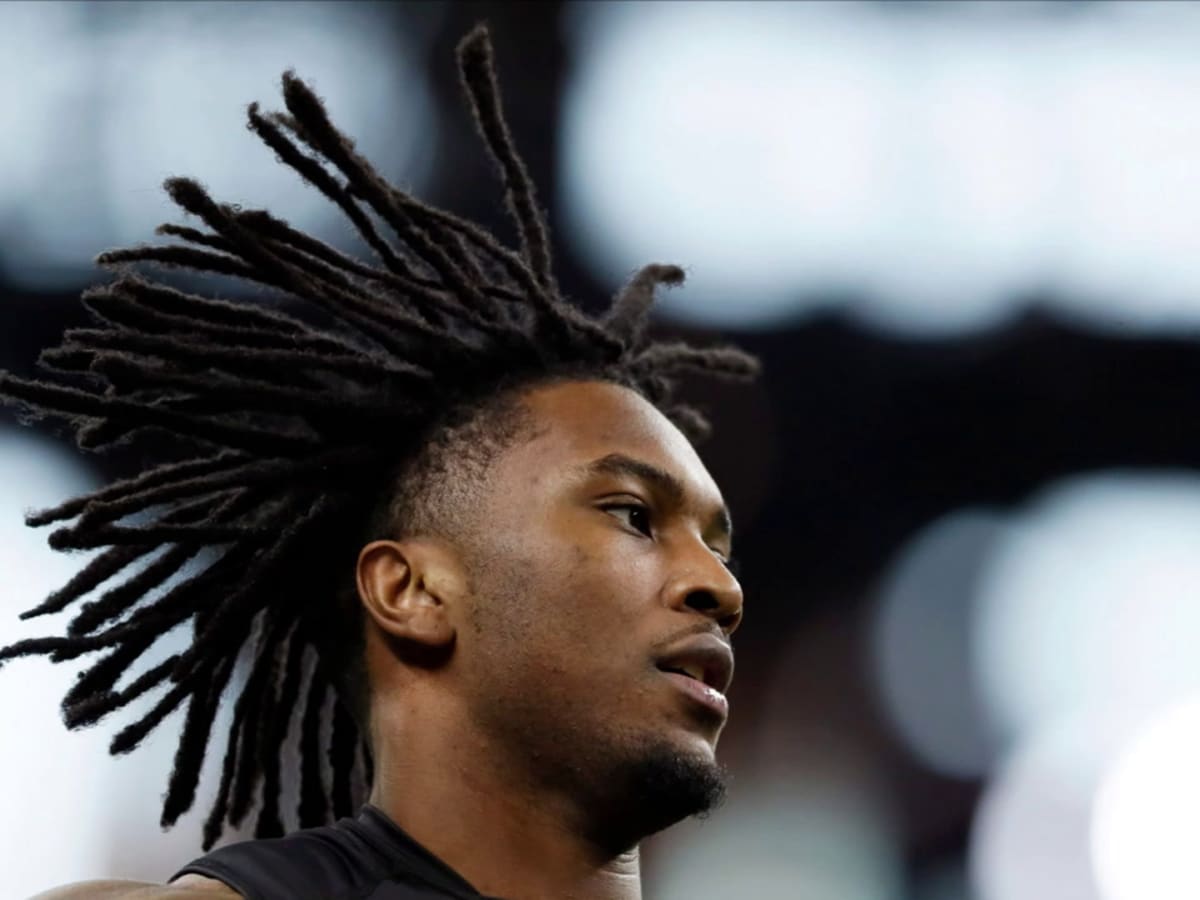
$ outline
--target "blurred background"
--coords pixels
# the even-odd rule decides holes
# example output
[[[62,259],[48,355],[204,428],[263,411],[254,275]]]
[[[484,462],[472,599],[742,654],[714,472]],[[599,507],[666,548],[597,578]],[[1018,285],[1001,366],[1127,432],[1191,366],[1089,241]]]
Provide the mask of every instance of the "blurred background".
[[[748,601],[723,752],[735,778],[725,809],[652,838],[645,847],[646,897],[662,900],[786,897],[801,900],[1169,900],[1200,897],[1200,475],[1200,6],[1182,2],[896,2],[442,3],[0,3],[0,367],[30,375],[38,350],[84,320],[77,293],[104,276],[89,261],[101,249],[149,241],[158,222],[183,220],[159,188],[166,175],[196,175],[222,200],[266,207],[347,250],[357,247],[336,211],[242,127],[246,102],[281,108],[277,78],[289,66],[319,89],[337,122],[394,182],[512,237],[488,163],[458,96],[452,47],[476,20],[491,22],[512,128],[550,212],[561,284],[583,306],[597,310],[637,266],[652,261],[684,264],[690,281],[662,299],[656,324],[662,334],[735,342],[763,357],[766,377],[753,388],[694,388],[718,427],[703,453],[732,506]],[[64,881],[104,875],[161,880],[198,852],[201,808],[166,835],[155,824],[175,739],[170,723],[135,755],[112,760],[105,749],[119,722],[68,735],[56,711],[73,671],[38,660],[11,663],[0,676],[1,894],[16,898]],[[54,628],[16,621],[87,559],[52,553],[22,514],[87,490],[137,462],[118,454],[85,458],[49,430],[24,428],[0,410],[0,643]]]

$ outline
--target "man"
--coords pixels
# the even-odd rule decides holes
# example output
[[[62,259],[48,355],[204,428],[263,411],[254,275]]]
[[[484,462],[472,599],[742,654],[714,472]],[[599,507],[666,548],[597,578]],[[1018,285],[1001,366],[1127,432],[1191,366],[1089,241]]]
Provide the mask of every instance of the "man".
[[[109,547],[27,616],[75,608],[67,635],[22,641],[0,651],[0,660],[43,653],[56,660],[103,652],[63,700],[68,726],[88,725],[155,689],[161,698],[113,739],[112,752],[127,752],[186,699],[188,708],[161,819],[167,827],[192,805],[215,711],[227,689],[240,683],[204,849],[257,806],[256,840],[226,846],[187,865],[165,886],[93,881],[41,895],[58,898],[178,897],[317,898],[639,898],[638,843],[642,838],[720,801],[724,776],[715,756],[733,664],[729,641],[742,616],[742,592],[730,568],[732,528],[719,491],[690,443],[706,426],[696,411],[671,404],[674,375],[689,369],[737,379],[754,375],[756,361],[735,349],[652,343],[644,332],[655,285],[683,280],[676,266],[646,266],[598,320],[563,301],[552,278],[545,223],[500,111],[487,33],[477,28],[459,45],[460,72],[481,132],[500,169],[522,248],[515,254],[475,225],[420,203],[385,182],[332,125],[315,93],[288,72],[283,79],[289,115],[249,111],[250,125],[279,155],[343,209],[383,264],[376,268],[347,257],[264,212],[214,203],[195,181],[168,179],[170,195],[212,229],[159,228],[198,246],[142,247],[102,254],[100,262],[122,267],[121,278],[84,295],[101,328],[76,330],[39,362],[71,384],[0,376],[0,394],[32,415],[65,418],[83,449],[150,440],[165,461],[126,480],[29,517],[30,525],[77,519],[49,536],[56,548]],[[283,292],[287,310],[199,297],[147,281],[124,268],[132,261],[184,266],[251,279]],[[186,621],[194,632],[187,649],[121,682],[163,633]],[[300,752],[296,814],[280,808],[286,749]],[[137,570],[87,603],[82,598],[136,564]],[[207,556],[197,575],[180,578],[183,563]],[[362,203],[397,235],[385,242]],[[370,794],[353,818],[355,793]]]

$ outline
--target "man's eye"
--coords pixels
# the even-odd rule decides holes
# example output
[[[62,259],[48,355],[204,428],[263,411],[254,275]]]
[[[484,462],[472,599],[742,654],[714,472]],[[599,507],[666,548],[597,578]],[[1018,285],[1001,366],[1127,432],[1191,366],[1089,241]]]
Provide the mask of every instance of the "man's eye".
[[[645,506],[638,504],[612,504],[602,508],[619,517],[623,517],[631,527],[647,536],[651,536],[651,531],[649,511]]]

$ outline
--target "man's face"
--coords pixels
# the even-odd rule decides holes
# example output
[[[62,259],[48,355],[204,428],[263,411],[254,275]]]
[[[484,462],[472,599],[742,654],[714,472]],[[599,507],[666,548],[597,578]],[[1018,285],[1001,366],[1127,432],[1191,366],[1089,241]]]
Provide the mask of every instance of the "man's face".
[[[470,624],[460,630],[453,662],[477,722],[501,752],[529,777],[622,822],[631,833],[614,837],[628,842],[711,806],[720,797],[723,781],[714,751],[726,717],[723,695],[703,686],[704,680],[723,692],[732,673],[726,644],[741,617],[742,591],[724,563],[731,551],[728,518],[718,489],[688,440],[656,409],[633,391],[603,382],[570,382],[532,388],[525,395],[535,436],[504,451],[491,468],[469,544],[473,604]]]

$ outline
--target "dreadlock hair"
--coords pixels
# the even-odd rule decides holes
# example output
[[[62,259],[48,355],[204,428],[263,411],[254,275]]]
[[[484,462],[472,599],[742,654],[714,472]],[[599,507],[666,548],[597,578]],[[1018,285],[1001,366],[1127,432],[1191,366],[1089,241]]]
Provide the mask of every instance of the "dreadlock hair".
[[[172,199],[209,230],[166,224],[156,229],[185,243],[105,251],[96,260],[117,276],[81,295],[94,327],[70,330],[37,360],[46,381],[0,372],[0,398],[27,424],[49,417],[66,423],[80,449],[94,453],[152,438],[171,447],[138,474],[25,517],[30,527],[61,523],[47,539],[58,550],[101,549],[70,581],[20,618],[73,610],[64,634],[23,640],[0,649],[0,661],[41,654],[56,662],[97,653],[61,702],[67,728],[88,726],[159,688],[158,700],[112,738],[111,753],[128,753],[181,704],[187,708],[160,819],[167,828],[192,806],[216,711],[228,692],[233,704],[216,797],[203,829],[205,850],[257,807],[256,836],[281,835],[281,759],[285,736],[294,728],[300,757],[297,820],[305,828],[351,812],[355,783],[370,785],[371,754],[363,733],[365,681],[353,636],[357,599],[346,578],[362,540],[423,527],[463,460],[479,469],[510,435],[522,388],[560,379],[603,379],[638,390],[695,441],[708,431],[702,414],[671,399],[681,372],[744,380],[757,374],[758,361],[738,349],[649,341],[645,328],[657,286],[681,284],[684,272],[675,265],[648,265],[635,275],[601,316],[587,315],[564,299],[553,279],[548,226],[503,117],[487,29],[477,25],[457,46],[458,71],[477,128],[499,174],[520,247],[515,251],[469,220],[428,206],[388,183],[331,122],[319,97],[289,69],[281,78],[286,114],[248,105],[248,128],[342,210],[377,257],[369,264],[350,257],[262,210],[215,202],[199,182],[174,176],[163,184]],[[198,296],[138,275],[134,263],[232,276],[272,289],[286,306]],[[150,667],[142,658],[162,635],[178,626],[191,630],[186,647]]]

